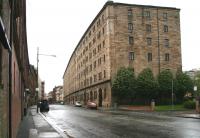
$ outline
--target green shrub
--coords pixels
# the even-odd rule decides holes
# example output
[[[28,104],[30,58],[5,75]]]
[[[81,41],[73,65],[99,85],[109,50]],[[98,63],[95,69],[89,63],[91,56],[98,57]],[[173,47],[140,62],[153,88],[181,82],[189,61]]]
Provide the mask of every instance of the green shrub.
[[[195,109],[195,102],[191,100],[187,101],[186,100],[183,104],[185,108],[190,109]]]

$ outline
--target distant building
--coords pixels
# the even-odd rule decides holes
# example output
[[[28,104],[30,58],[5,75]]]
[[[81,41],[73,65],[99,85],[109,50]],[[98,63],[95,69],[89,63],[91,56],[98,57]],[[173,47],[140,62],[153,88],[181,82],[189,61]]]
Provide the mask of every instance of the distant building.
[[[50,92],[49,92],[47,97],[49,102],[49,103],[53,103],[53,91],[52,91]]]
[[[52,94],[53,101],[58,102],[56,103],[61,102],[62,102],[64,97],[63,88],[63,86],[57,86],[53,88],[53,96]]]
[[[108,1],[103,7],[89,26],[78,43],[69,61],[63,76],[63,85],[65,97],[65,102],[72,104],[77,100],[78,100],[85,104],[89,101],[93,101],[100,107],[109,107],[113,105],[112,96],[111,83],[120,67],[131,67],[137,76],[144,68],[151,68],[155,76],[165,69],[170,69],[175,74],[178,70],[182,70],[181,49],[180,22],[179,9],[168,7],[162,7],[141,5],[118,3]]]
[[[30,65],[29,72],[29,103],[27,104],[32,105],[36,104],[34,105],[36,105],[37,101],[36,97],[37,95],[36,90],[38,81],[37,83],[37,71],[33,65]]]
[[[200,69],[191,69],[193,70],[185,71],[185,73],[189,76],[191,76],[189,77],[193,80],[195,80],[195,77],[198,76],[196,75],[200,73]]]

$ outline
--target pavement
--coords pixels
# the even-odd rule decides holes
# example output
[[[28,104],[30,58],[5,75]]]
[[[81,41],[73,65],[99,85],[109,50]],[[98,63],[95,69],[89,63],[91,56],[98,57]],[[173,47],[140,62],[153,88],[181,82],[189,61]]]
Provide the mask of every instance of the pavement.
[[[171,116],[175,117],[190,118],[196,119],[200,119],[200,113],[199,113],[194,110],[190,110],[176,111],[175,110],[169,111],[152,111],[150,107],[151,106],[121,106],[117,109],[120,110],[131,111],[142,112],[146,112],[159,115]]]
[[[37,114],[36,110],[36,106],[33,106],[29,108],[27,114],[23,119],[19,127],[19,132],[18,130],[17,138],[68,138],[64,133],[59,130],[54,126],[50,123],[46,119],[43,114],[39,112]]]

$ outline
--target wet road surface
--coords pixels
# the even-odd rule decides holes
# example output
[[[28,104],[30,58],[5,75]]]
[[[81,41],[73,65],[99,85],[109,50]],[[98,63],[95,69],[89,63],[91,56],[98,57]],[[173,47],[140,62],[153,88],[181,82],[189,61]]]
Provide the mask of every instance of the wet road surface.
[[[50,105],[50,111],[47,113],[43,113],[46,117],[51,123],[62,131],[70,137],[77,138],[200,138],[200,119],[184,118],[176,117],[172,117],[147,113],[138,112],[116,111],[103,111],[86,109],[81,107],[76,107],[65,105]]]

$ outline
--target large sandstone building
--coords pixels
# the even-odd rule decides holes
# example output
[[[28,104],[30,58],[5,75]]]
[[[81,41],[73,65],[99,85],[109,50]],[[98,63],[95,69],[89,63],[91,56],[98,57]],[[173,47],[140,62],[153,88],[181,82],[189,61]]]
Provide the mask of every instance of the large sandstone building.
[[[136,76],[145,68],[151,68],[155,76],[164,69],[170,69],[173,73],[182,68],[181,53],[180,22],[179,9],[167,7],[160,7],[145,5],[136,5],[132,4],[116,3],[109,1],[103,7],[89,26],[83,35],[75,49],[66,68],[63,78],[64,84],[65,102],[69,103],[73,103],[77,100],[80,100],[84,105],[88,100],[96,102],[98,106],[108,107],[112,106],[111,82],[120,67],[128,67],[133,68]]]

